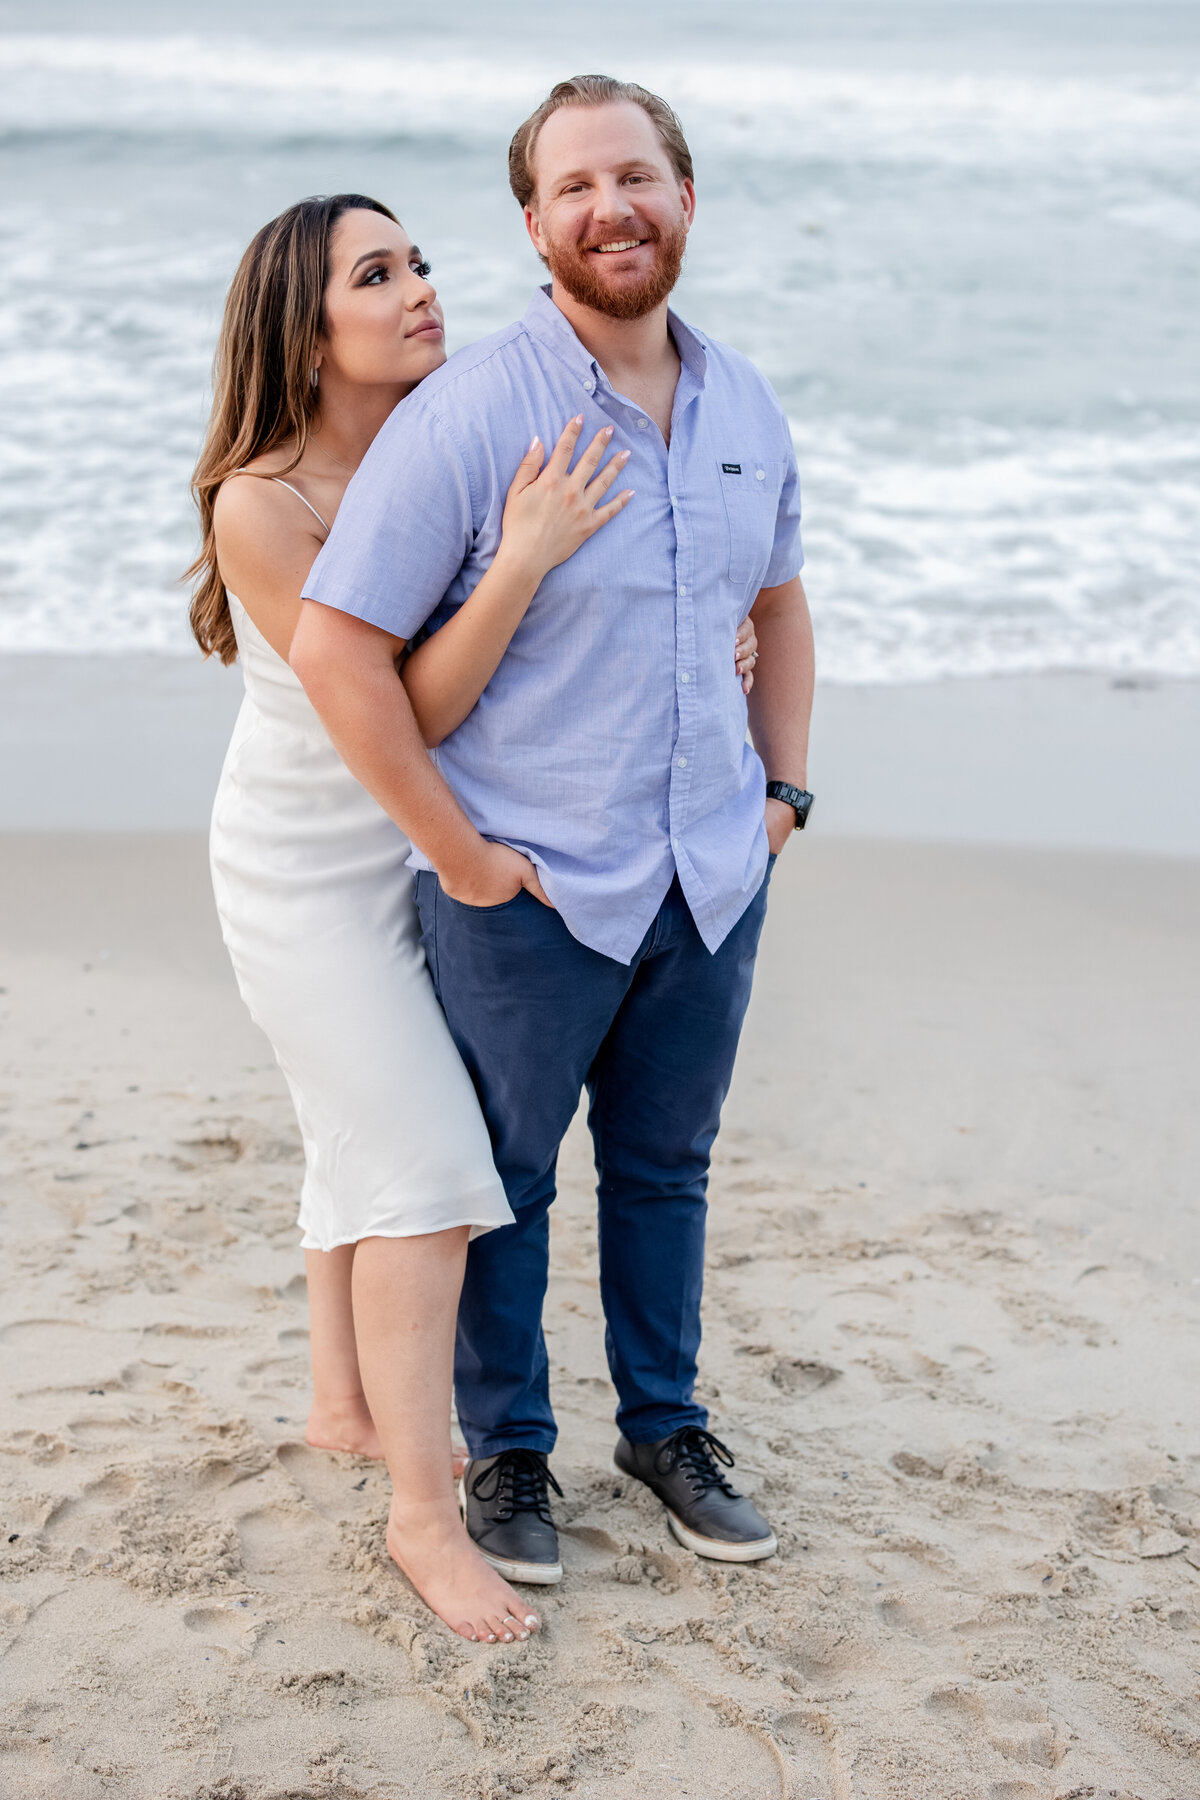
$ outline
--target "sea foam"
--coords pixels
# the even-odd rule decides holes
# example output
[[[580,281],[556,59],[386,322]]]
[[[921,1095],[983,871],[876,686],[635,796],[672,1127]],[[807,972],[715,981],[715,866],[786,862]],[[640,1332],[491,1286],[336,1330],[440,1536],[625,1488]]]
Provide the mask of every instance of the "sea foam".
[[[1071,77],[993,68],[984,53],[939,76],[917,55],[887,67],[813,62],[782,36],[777,58],[694,35],[688,54],[654,48],[637,72],[677,103],[696,150],[702,202],[680,305],[703,326],[754,355],[771,374],[791,413],[803,483],[807,578],[827,677],[879,682],[1058,667],[1200,675],[1200,395],[1187,358],[1198,310],[1200,88],[1186,60],[1123,74],[1081,52]],[[517,314],[539,273],[503,180],[507,134],[561,70],[536,50],[475,43],[468,54],[399,43],[311,49],[235,35],[104,35],[0,33],[0,650],[191,651],[179,574],[196,549],[188,477],[203,432],[210,360],[224,289],[251,230],[301,193],[351,185],[412,206],[458,343]]]
[[[522,49],[509,55],[287,48],[240,38],[217,44],[197,36],[128,37],[0,34],[0,130],[216,131],[253,137],[296,130],[327,134],[404,132],[469,138],[503,137],[561,74],[559,63]],[[690,127],[736,143],[745,155],[815,154],[1028,162],[1051,154],[1163,160],[1195,156],[1200,149],[1200,83],[1186,76],[1137,82],[973,74],[919,76],[771,63],[733,55],[639,59],[641,77],[670,95]]]

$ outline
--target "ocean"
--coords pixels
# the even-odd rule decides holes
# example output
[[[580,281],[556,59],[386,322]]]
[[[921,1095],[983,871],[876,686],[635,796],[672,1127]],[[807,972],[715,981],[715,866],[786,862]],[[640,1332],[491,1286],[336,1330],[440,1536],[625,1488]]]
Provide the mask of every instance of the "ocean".
[[[676,305],[686,317],[757,359],[791,417],[804,489],[806,573],[824,676],[839,682],[892,682],[1063,669],[1158,675],[1200,675],[1200,7],[1189,0],[835,0],[680,0],[433,5],[212,0],[202,8],[134,0],[42,0],[37,11],[0,2],[0,650],[192,653],[179,574],[196,543],[188,480],[207,414],[209,365],[224,291],[251,232],[287,203],[307,193],[356,188],[389,202],[432,259],[453,349],[517,316],[541,273],[505,180],[510,131],[557,77],[595,68],[645,81],[677,105],[696,156],[700,208]]]

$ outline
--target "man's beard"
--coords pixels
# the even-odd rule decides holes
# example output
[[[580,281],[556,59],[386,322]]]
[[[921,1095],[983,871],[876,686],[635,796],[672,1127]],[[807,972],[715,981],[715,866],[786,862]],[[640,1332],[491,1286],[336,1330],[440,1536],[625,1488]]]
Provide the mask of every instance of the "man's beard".
[[[650,241],[655,247],[654,267],[636,282],[608,285],[594,264],[587,249],[575,243],[547,242],[546,262],[552,277],[575,301],[615,320],[635,320],[652,312],[669,296],[679,279],[687,238],[684,221],[668,233],[648,224],[626,234]]]

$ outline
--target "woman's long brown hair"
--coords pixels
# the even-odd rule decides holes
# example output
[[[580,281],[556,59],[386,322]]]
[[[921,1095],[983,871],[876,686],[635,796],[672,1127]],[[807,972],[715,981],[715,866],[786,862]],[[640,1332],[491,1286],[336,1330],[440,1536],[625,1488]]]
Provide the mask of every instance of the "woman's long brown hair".
[[[355,193],[305,199],[286,210],[256,233],[241,261],[228,294],[213,367],[213,405],[205,441],[191,484],[202,522],[202,548],[184,578],[196,578],[189,613],[192,630],[202,651],[228,664],[236,659],[237,649],[225,586],[217,563],[213,523],[215,497],[225,478],[251,461],[290,440],[294,451],[282,474],[295,467],[302,457],[318,404],[311,377],[322,322],[332,229],[348,210],[371,210],[395,221],[395,215],[378,201]]]

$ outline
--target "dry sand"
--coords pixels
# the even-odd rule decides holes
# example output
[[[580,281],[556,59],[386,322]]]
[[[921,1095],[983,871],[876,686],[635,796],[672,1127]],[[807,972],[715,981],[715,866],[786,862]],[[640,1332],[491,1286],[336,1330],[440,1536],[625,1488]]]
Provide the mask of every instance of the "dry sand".
[[[384,1480],[378,1466],[305,1448],[307,1314],[296,1234],[297,1136],[266,1046],[243,1017],[212,922],[201,843],[192,837],[39,837],[0,840],[0,979],[4,1261],[0,1271],[3,1372],[0,1794],[27,1800],[305,1800],[578,1795],[603,1800],[1080,1800],[1089,1795],[1191,1800],[1200,1793],[1200,1222],[1196,1213],[1200,864],[1097,856],[799,842],[778,869],[753,1014],[714,1169],[702,1386],[744,1481],[779,1526],[780,1555],[741,1571],[700,1563],[674,1546],[656,1503],[609,1473],[613,1398],[603,1362],[586,1141],[577,1126],[565,1154],[547,1322],[559,1419],[565,1583],[541,1595],[548,1627],[531,1647],[466,1647],[433,1623],[383,1556]]]

